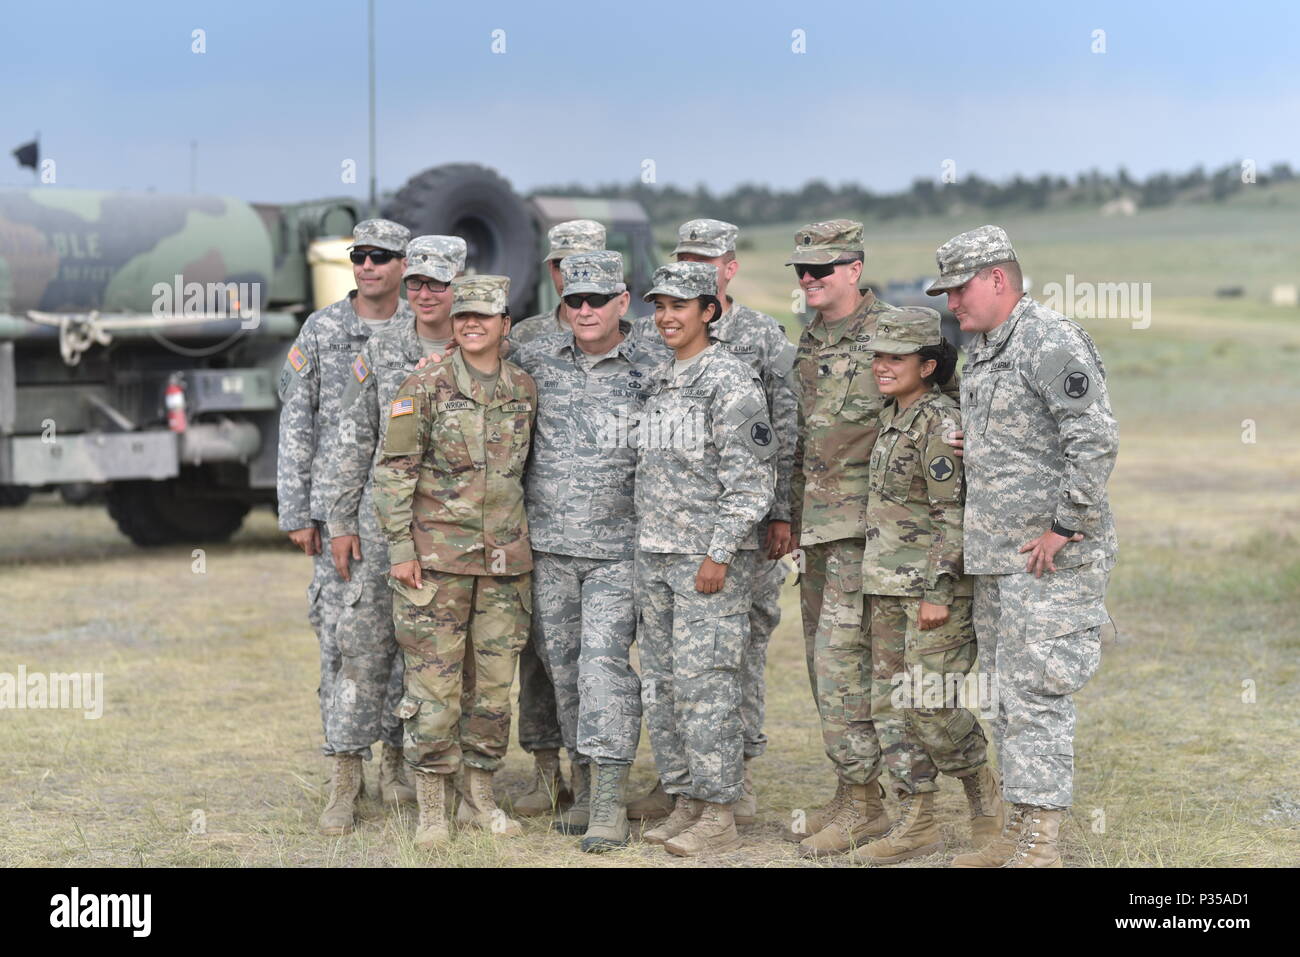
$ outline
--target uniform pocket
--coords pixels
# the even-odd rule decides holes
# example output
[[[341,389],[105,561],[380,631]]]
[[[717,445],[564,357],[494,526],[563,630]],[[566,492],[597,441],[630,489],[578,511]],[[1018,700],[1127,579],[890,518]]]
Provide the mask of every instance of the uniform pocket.
[[[417,699],[405,695],[394,709],[393,714],[397,717],[404,720],[411,719],[417,717],[422,703]]]
[[[415,589],[408,585],[395,579],[390,576],[388,580],[391,588],[404,598],[408,602],[418,607],[426,607],[432,602],[437,592],[437,584],[428,577],[423,577],[421,589]]]
[[[1101,653],[1100,627],[1093,627],[1038,643],[1031,647],[1042,660],[1042,671],[1035,670],[1034,679],[1028,689],[1039,694],[1056,696],[1070,694],[1079,691],[1093,675],[1099,666]]]

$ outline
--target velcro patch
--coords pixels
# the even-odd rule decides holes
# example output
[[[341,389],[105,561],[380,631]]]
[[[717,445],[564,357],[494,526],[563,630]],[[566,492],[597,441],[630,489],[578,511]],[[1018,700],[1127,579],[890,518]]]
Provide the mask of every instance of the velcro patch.
[[[363,383],[369,375],[370,371],[361,355],[357,355],[352,365],[352,371],[354,376],[359,383]]]
[[[414,410],[414,405],[413,398],[400,398],[392,402],[390,418],[394,418],[404,415],[413,414]]]
[[[927,467],[930,476],[937,482],[943,482],[950,478],[954,472],[954,466],[951,458],[946,455],[938,455],[930,460]]]
[[[303,352],[295,345],[290,348],[288,355],[288,360],[295,372],[302,373],[303,369],[307,366],[309,361]]]
[[[472,400],[466,399],[458,399],[456,400],[448,400],[437,404],[436,409],[438,413],[450,412],[468,410],[474,408],[475,404]]]
[[[961,471],[952,449],[940,435],[932,433],[925,444],[923,460],[925,464],[925,476],[929,497],[932,502],[938,503],[959,501],[962,495]]]
[[[532,411],[532,406],[530,402],[526,401],[513,401],[505,403],[501,408],[503,412],[509,413],[514,412],[528,412]]]

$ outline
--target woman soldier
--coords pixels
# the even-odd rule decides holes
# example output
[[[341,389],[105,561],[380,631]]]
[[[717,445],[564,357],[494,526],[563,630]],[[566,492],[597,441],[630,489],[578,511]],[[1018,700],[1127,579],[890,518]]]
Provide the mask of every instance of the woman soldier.
[[[962,506],[964,494],[962,465],[943,438],[961,420],[957,403],[937,385],[950,380],[956,365],[957,350],[941,337],[939,312],[915,307],[880,317],[874,342],[872,372],[886,403],[880,414],[880,429],[870,457],[862,592],[869,597],[872,670],[872,713],[884,763],[894,779],[902,813],[885,834],[852,852],[855,861],[883,864],[943,851],[943,840],[932,810],[938,771],[961,778],[970,805],[975,846],[996,837],[1001,825],[1000,786],[987,762],[986,738],[973,712],[956,704],[957,687],[974,666],[977,649],[971,613],[972,583],[962,572]]]
[[[452,775],[463,766],[462,805],[456,819],[507,837],[522,833],[521,826],[496,807],[491,781],[507,749],[511,712],[509,696],[517,657],[527,637],[530,618],[532,557],[523,501],[523,478],[537,403],[534,380],[516,366],[500,359],[499,346],[511,324],[507,310],[508,278],[475,274],[452,281],[452,333],[457,349],[408,378],[391,402],[383,452],[374,469],[374,503],[389,546],[396,637],[405,659],[405,695],[396,713],[405,720],[405,757],[415,770],[420,817],[414,843],[427,848],[448,842]],[[468,710],[461,711],[462,683],[466,687]]]
[[[747,364],[710,344],[708,323],[721,315],[715,265],[681,261],[659,268],[645,300],[655,303],[655,326],[675,355],[655,371],[639,423],[635,499],[638,525],[634,591],[640,615],[637,636],[641,655],[643,704],[661,784],[675,801],[673,813],[642,837],[681,857],[724,852],[739,846],[732,806],[742,795],[743,743],[738,672],[748,635],[748,616],[758,551],[756,524],[768,511],[774,498],[776,444],[760,380]]]

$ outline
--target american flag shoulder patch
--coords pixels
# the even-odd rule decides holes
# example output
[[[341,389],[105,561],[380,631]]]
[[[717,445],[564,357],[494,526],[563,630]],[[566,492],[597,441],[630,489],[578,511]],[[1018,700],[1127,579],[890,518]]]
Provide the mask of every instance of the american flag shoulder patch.
[[[308,359],[295,344],[290,350],[288,354],[288,361],[295,371],[301,373],[304,368],[308,363]]]
[[[414,410],[413,398],[400,398],[392,402],[390,419],[407,414],[412,414]]]
[[[352,368],[354,376],[359,383],[364,383],[370,372],[364,361],[362,356],[358,355],[355,359]]]

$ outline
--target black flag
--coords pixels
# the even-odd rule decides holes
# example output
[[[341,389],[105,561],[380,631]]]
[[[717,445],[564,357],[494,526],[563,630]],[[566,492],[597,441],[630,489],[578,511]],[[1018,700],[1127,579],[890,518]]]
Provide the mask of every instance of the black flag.
[[[39,161],[39,150],[38,141],[35,140],[12,151],[20,166],[28,167],[34,170],[36,169]]]

